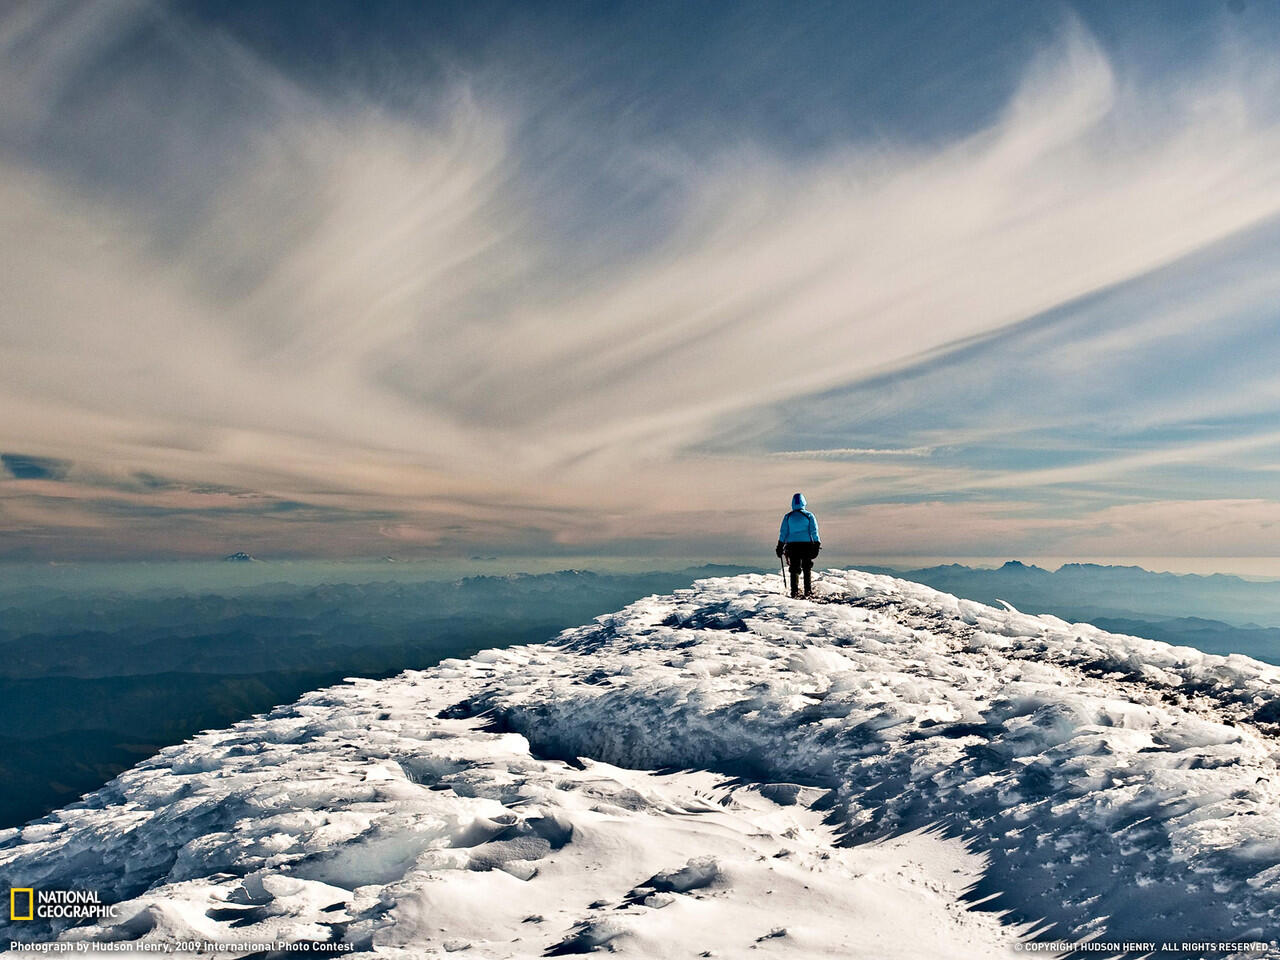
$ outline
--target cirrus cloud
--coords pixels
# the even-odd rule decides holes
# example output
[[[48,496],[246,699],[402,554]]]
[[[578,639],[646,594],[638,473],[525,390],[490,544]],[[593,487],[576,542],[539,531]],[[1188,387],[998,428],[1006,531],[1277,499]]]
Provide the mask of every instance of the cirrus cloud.
[[[719,542],[746,544],[763,511],[801,484],[853,518],[861,502],[1104,478],[1087,464],[991,477],[929,455],[963,436],[900,445],[843,444],[758,458],[749,447],[711,452],[727,423],[828,390],[903,371],[1179,261],[1280,215],[1280,124],[1252,94],[1276,72],[1264,51],[1233,49],[1254,72],[1188,74],[1164,83],[1131,83],[1080,21],[1069,18],[989,125],[933,143],[849,142],[795,157],[758,141],[710,143],[695,155],[656,140],[608,145],[615,181],[663,185],[663,222],[638,241],[634,225],[589,218],[574,231],[546,218],[545,192],[570,192],[618,130],[613,103],[574,112],[559,155],[539,166],[525,153],[528,128],[558,106],[551,91],[512,96],[475,74],[438,84],[418,115],[316,93],[234,42],[152,5],[62,5],[53,13],[18,7],[0,26],[5,104],[0,111],[0,250],[9,266],[0,279],[3,449],[70,461],[88,473],[160,477],[189,491],[204,484],[330,512],[272,526],[278,550],[381,552],[380,543],[598,546],[610,542],[678,543],[715,513]],[[151,496],[110,484],[55,493],[14,479],[0,492],[0,517],[37,553],[64,531],[70,553],[86,524],[122,531],[125,520],[101,504]],[[240,539],[260,516],[206,512],[205,527]],[[999,542],[998,530],[957,525],[956,550]],[[1110,465],[1111,474],[1179,457],[1159,451]],[[936,530],[898,523],[896,553]],[[119,160],[142,142],[155,169],[137,172]],[[75,105],[115,128],[77,130]],[[1057,537],[1057,528],[1024,515],[1020,529]],[[207,551],[209,537],[185,544],[177,534],[174,550]],[[125,69],[118,58],[132,43],[143,52]]]

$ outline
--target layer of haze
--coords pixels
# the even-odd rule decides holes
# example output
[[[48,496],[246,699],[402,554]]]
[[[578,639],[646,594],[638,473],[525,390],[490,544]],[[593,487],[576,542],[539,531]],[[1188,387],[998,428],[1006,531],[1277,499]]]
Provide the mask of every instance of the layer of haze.
[[[1274,18],[1264,5],[1079,5],[663,5],[536,12],[526,5],[253,5],[45,2],[10,5],[0,24],[0,555],[12,559],[216,556],[239,548],[262,555],[607,554],[737,556],[771,536],[792,489],[804,489],[821,516],[825,540],[850,555],[1149,557],[1269,556],[1280,515],[1274,305],[1280,289],[1280,124]]]

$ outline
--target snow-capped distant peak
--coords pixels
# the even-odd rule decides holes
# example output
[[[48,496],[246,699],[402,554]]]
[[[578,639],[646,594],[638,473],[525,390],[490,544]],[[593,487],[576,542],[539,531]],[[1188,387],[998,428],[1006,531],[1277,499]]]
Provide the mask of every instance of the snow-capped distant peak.
[[[1110,941],[1269,940],[1280,927],[1280,778],[1276,768],[1280,669],[963,601],[901,580],[830,570],[818,584],[819,604],[782,597],[777,579],[753,575],[702,581],[672,596],[650,597],[545,644],[489,651],[383,681],[356,680],[161,752],[78,804],[0,838],[0,878],[17,886],[92,887],[122,901],[116,922],[73,928],[10,927],[5,934],[79,940],[315,940],[393,956],[541,956],[604,949],[635,956],[744,956],[753,948],[793,956],[990,956],[1029,936]]]

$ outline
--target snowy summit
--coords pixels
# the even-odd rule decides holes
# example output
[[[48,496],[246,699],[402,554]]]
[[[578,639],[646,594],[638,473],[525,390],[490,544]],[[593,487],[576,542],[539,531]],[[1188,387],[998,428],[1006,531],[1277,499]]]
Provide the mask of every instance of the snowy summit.
[[[382,681],[354,680],[160,752],[78,803],[0,837],[0,882],[27,887],[95,889],[120,905],[114,920],[73,927],[7,924],[5,940],[324,942],[388,957],[535,957],[607,950],[633,957],[985,957],[1012,952],[1025,941],[1265,941],[1247,956],[1280,957],[1273,938],[1280,929],[1280,669],[1238,656],[1224,657],[972,603],[909,582],[851,571],[829,571],[814,584],[819,603],[783,597],[778,575],[706,579],[672,595],[650,597],[546,644],[494,650]]]

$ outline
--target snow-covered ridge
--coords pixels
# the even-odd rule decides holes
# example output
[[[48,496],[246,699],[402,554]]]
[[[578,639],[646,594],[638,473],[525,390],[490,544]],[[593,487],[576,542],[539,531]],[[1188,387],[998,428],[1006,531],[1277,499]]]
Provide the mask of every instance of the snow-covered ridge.
[[[547,644],[494,651],[383,681],[353,681],[161,752],[78,804],[0,838],[0,885],[97,889],[124,902],[117,923],[60,930],[8,924],[3,938],[329,940],[388,955],[534,956],[607,948],[637,956],[738,955],[749,948],[801,956],[843,956],[869,949],[896,956],[989,955],[1025,935],[1116,940],[1271,940],[1280,926],[1280,778],[1277,772],[1280,668],[983,606],[896,579],[830,570],[817,585],[823,604],[782,597],[777,577],[747,576],[701,581],[673,596],[648,598]]]

